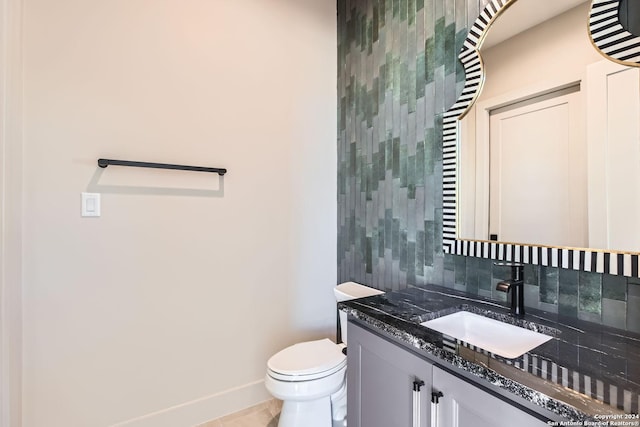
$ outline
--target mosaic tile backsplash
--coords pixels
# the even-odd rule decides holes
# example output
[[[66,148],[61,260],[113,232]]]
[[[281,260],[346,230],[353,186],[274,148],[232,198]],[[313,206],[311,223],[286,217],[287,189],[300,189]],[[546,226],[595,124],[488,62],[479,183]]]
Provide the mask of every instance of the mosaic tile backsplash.
[[[381,289],[399,289],[430,282],[503,301],[506,295],[495,291],[495,283],[509,277],[509,270],[492,264],[491,260],[442,254],[442,120],[444,112],[453,104],[462,89],[465,75],[456,57],[468,30],[487,0],[338,0],[338,281],[354,280]],[[528,265],[525,271],[526,286],[525,302],[529,306],[640,333],[640,281],[636,279],[548,267]]]

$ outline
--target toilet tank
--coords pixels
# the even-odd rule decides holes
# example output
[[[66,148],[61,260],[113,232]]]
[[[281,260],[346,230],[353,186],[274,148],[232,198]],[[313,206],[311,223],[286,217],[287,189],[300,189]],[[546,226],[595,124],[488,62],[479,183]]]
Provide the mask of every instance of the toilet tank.
[[[380,290],[353,282],[345,282],[335,287],[334,292],[337,302],[345,301],[360,298],[376,295],[383,294],[384,292]],[[341,311],[339,313],[342,342],[347,343],[347,314]]]

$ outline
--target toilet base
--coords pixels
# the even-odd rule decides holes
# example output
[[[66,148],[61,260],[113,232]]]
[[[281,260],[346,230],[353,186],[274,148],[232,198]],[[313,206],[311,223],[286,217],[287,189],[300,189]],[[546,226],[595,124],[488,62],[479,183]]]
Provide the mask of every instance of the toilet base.
[[[279,419],[278,427],[332,427],[331,405],[331,401],[329,396],[317,399],[304,401],[284,400]]]

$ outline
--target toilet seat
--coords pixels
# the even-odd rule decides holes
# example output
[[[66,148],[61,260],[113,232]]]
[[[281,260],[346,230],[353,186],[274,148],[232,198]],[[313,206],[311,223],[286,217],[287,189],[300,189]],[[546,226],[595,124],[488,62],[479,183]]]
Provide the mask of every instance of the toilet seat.
[[[326,377],[333,374],[346,366],[347,361],[346,357],[342,352],[340,346],[325,338],[321,340],[299,343],[286,348],[272,356],[267,363],[268,370],[268,374],[275,379],[283,381],[293,382],[298,381],[308,381]]]

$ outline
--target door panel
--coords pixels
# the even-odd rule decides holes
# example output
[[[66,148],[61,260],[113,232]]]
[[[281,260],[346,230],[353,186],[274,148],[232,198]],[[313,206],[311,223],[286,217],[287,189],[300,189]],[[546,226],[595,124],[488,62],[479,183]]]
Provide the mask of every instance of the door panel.
[[[433,371],[433,383],[436,390],[441,391],[443,395],[438,406],[438,427],[511,427],[515,426],[522,427],[538,427],[547,426],[547,423],[492,395],[434,366]]]
[[[602,61],[589,66],[587,72],[587,84],[588,106],[587,112],[589,161],[588,165],[589,187],[589,247],[627,251],[640,251],[640,228],[637,220],[640,215],[640,69],[624,66],[608,61]]]
[[[586,192],[586,162],[584,158],[585,145],[583,135],[580,131],[580,92],[574,92],[536,101],[528,100],[504,111],[490,114],[490,234],[498,234],[498,240],[533,244],[582,247],[587,243]]]
[[[421,388],[416,408],[419,407],[419,422],[416,426],[427,427],[430,420],[430,411],[429,400],[431,389],[431,364],[406,350],[350,322],[348,326],[348,358],[347,381],[348,399],[347,424],[351,427],[371,427],[414,426],[414,381],[419,380],[425,382]]]

